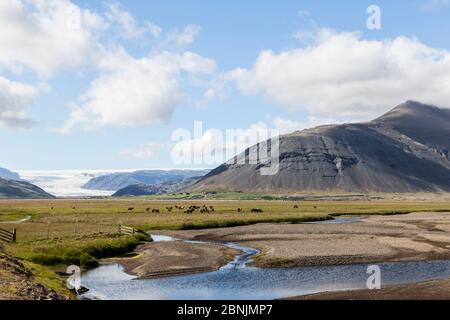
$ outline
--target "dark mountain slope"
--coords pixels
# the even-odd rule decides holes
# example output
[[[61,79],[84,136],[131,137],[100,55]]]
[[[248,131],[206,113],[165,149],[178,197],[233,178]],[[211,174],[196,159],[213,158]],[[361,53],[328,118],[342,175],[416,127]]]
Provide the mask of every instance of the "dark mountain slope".
[[[280,137],[280,172],[273,176],[261,176],[260,171],[261,165],[249,165],[225,164],[214,170],[189,189],[192,190],[218,190],[280,192],[315,191],[378,192],[410,192],[443,190],[450,191],[450,110],[443,109],[414,102],[408,101],[381,117],[368,123],[323,126],[294,133]],[[254,148],[250,148],[248,152],[253,152]]]
[[[417,142],[439,151],[443,151],[448,158],[450,147],[450,109],[441,109],[437,107],[418,103],[419,102],[409,101],[397,107],[383,116],[373,121],[373,123],[380,123],[385,125]]]
[[[21,199],[44,199],[55,198],[40,188],[34,185],[24,181],[20,181],[6,180],[0,178],[0,199],[4,198]]]

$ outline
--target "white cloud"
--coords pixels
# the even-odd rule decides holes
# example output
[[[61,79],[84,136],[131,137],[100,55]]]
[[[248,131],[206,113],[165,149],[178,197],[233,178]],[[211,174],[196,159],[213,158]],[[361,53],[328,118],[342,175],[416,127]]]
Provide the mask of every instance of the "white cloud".
[[[227,96],[231,90],[230,89],[230,80],[227,74],[216,74],[212,79],[208,79],[208,83],[205,84],[206,88],[203,94],[201,101],[197,103],[198,107],[201,109],[207,108],[210,103],[214,100],[224,100]]]
[[[88,129],[94,129],[104,126],[122,126],[131,127],[168,122],[174,110],[179,103],[182,95],[179,85],[180,77],[184,74],[209,74],[215,70],[216,66],[214,61],[191,52],[177,53],[164,52],[139,59],[132,58],[124,49],[120,49],[113,53],[106,54],[99,64],[102,74],[92,82],[90,87],[74,108],[62,131],[67,132],[77,125],[81,125]]]
[[[277,103],[293,111],[307,111],[311,117],[330,118],[340,120],[365,120],[377,116],[403,101],[410,99],[436,104],[444,107],[450,105],[450,52],[430,47],[415,39],[404,37],[379,41],[362,39],[358,33],[340,33],[329,30],[320,30],[313,45],[303,48],[288,50],[277,53],[268,50],[262,51],[251,69],[236,69],[230,74],[242,92],[249,95],[263,95]]]
[[[333,119],[313,117],[308,117],[306,121],[301,122],[288,119],[284,119],[280,117],[270,117],[273,124],[276,129],[279,130],[280,134],[289,134],[293,132],[316,127],[322,125],[332,124],[336,124],[340,122],[339,120]]]
[[[162,32],[162,28],[160,27],[156,24],[149,21],[146,21],[144,24],[146,29],[156,38],[159,38]]]
[[[10,81],[0,76],[0,128],[5,127],[28,127],[34,122],[25,115],[24,109],[30,104],[31,104],[37,93],[37,89],[35,87],[22,83]]]
[[[58,71],[62,69],[68,69],[79,70],[96,50],[96,40],[98,33],[107,27],[100,15],[81,9],[68,0],[9,0],[0,2],[0,19],[1,23],[0,42],[0,127],[26,127],[34,122],[25,115],[25,110],[32,102],[38,91],[34,86],[8,80],[2,74],[12,73],[19,75],[26,73],[37,76],[40,82],[39,87],[48,87],[47,80]]]
[[[71,69],[78,72],[90,61],[101,73],[91,84],[90,88],[75,102],[70,116],[62,130],[66,132],[76,125],[81,125],[88,129],[96,128],[107,125],[122,126],[130,126],[159,123],[168,121],[182,96],[180,85],[184,74],[194,75],[211,72],[216,66],[214,61],[190,52],[181,52],[183,48],[194,41],[200,30],[199,26],[189,25],[180,31],[172,31],[162,37],[163,30],[157,25],[149,21],[137,22],[132,14],[118,4],[108,4],[105,12],[93,12],[79,7],[70,0],[9,0],[0,2],[0,19],[2,27],[0,34],[0,76],[11,73],[18,75],[36,75],[41,86],[47,86],[50,80],[58,71]],[[11,83],[18,87],[18,83],[12,82],[2,77],[1,99],[4,104],[0,107],[2,126],[24,126],[30,123],[24,111],[37,92],[24,94],[11,93]],[[142,58],[131,57],[124,49],[111,49],[118,41],[114,34],[119,34],[121,38],[140,38],[148,34],[160,39],[152,51],[153,55]],[[178,53],[163,52],[163,49],[172,49]],[[31,88],[24,84],[21,88]]]
[[[60,68],[77,68],[83,65],[93,49],[96,32],[105,27],[103,19],[98,15],[86,10],[82,10],[68,0],[29,0],[25,1],[15,0],[0,1],[0,20],[2,24],[0,35],[0,70],[7,70],[19,73],[25,68],[37,73],[40,77],[47,78]]]
[[[135,149],[130,149],[121,151],[118,155],[123,156],[129,158],[142,159],[146,159],[151,158],[157,154],[163,149],[165,145],[163,144],[158,143],[154,142],[150,142],[145,144],[144,144]]]
[[[126,38],[138,38],[147,32],[150,32],[155,38],[159,37],[162,31],[160,27],[153,23],[149,21],[145,21],[144,26],[139,26],[134,17],[126,10],[116,3],[108,4],[109,11],[105,13],[106,16],[111,23],[117,23],[121,27],[122,31],[122,35]]]
[[[181,31],[175,30],[168,33],[166,38],[163,42],[163,47],[173,48],[183,48],[193,43],[200,32],[202,27],[195,25],[188,25]]]

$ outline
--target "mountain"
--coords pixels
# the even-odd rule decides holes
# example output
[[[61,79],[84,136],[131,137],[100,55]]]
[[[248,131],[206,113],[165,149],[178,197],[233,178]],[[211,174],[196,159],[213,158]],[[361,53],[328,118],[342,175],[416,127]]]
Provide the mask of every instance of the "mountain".
[[[46,192],[42,189],[34,185],[24,181],[5,180],[0,178],[0,199],[10,198],[15,199],[47,199],[53,198],[55,197]]]
[[[198,181],[202,177],[192,177],[180,181],[172,182],[168,182],[160,184],[155,184],[151,185],[147,184],[137,184],[128,186],[119,190],[111,196],[116,197],[122,197],[139,196],[152,195],[171,194],[176,193],[192,185]]]
[[[165,193],[165,190],[159,185],[158,185],[157,185],[135,184],[137,185],[131,185],[121,189],[112,195],[114,197],[126,197],[135,196],[156,195]]]
[[[260,168],[266,164],[253,165],[224,164],[214,170],[187,191],[215,190],[277,192],[322,191],[366,192],[395,192],[450,191],[450,110],[423,104],[413,101],[407,101],[379,118],[367,123],[322,126],[285,135],[280,137],[280,168],[278,174],[271,176],[260,175]],[[237,157],[245,157],[254,152],[257,146],[249,149]]]
[[[21,180],[19,174],[16,173],[11,171],[4,168],[0,168],[0,177],[1,179],[10,180]]]
[[[86,189],[97,190],[116,191],[132,185],[142,184],[147,185],[154,185],[168,183],[180,182],[187,179],[195,177],[200,177],[208,173],[209,170],[144,170],[138,171],[126,173],[116,173],[105,175],[91,179],[88,183],[82,187]]]

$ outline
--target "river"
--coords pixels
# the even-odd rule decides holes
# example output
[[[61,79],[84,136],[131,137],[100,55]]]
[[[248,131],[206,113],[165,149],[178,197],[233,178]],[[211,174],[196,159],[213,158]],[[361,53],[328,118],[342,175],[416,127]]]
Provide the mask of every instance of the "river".
[[[369,265],[352,265],[288,268],[262,268],[248,267],[247,265],[258,251],[235,243],[224,243],[225,246],[241,250],[243,253],[239,255],[231,262],[217,271],[144,280],[135,280],[134,276],[126,274],[121,266],[117,264],[102,266],[83,275],[81,284],[91,290],[83,298],[113,300],[268,300],[331,291],[359,289],[366,288],[366,283],[369,276],[367,272]],[[382,285],[403,284],[446,278],[450,278],[450,261],[419,261],[410,262],[380,263]],[[152,235],[154,241],[176,241],[180,240],[165,236]],[[348,218],[343,218],[342,223],[349,223]],[[198,243],[201,241],[188,241],[192,243]]]

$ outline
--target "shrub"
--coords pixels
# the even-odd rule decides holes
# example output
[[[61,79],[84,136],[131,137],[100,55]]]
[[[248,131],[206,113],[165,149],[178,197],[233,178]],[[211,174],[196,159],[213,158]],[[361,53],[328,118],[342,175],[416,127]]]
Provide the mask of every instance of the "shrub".
[[[83,253],[80,258],[80,265],[84,267],[91,268],[97,267],[98,265],[98,260],[90,255],[86,253]]]
[[[139,241],[143,241],[145,242],[152,241],[152,237],[151,239],[150,235],[142,233],[139,233],[135,235],[135,238]]]
[[[53,265],[57,265],[62,264],[64,263],[64,259],[61,257],[53,255],[47,254],[38,254],[40,255],[36,255],[32,258],[32,262],[39,264],[48,266]]]

